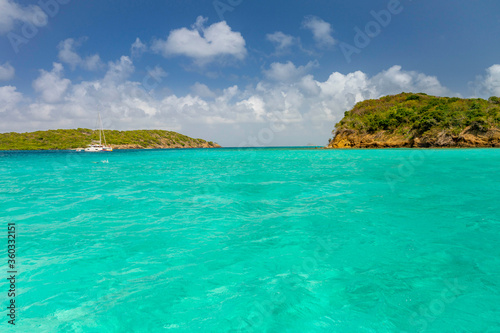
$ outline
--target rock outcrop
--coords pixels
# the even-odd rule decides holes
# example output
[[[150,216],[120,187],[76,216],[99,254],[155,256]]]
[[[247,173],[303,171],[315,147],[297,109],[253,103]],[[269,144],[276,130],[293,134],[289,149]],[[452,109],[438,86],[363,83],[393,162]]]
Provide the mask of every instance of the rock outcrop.
[[[326,148],[426,148],[465,147],[500,147],[500,130],[496,128],[492,128],[482,132],[474,131],[470,125],[457,135],[451,135],[443,131],[434,136],[427,135],[420,137],[406,137],[402,135],[389,133],[382,131],[374,134],[358,133],[353,130],[342,131],[336,134],[334,139],[329,144]]]
[[[346,112],[344,117],[336,126],[333,138],[326,148],[397,148],[468,147],[500,147],[500,98],[492,96],[489,100],[479,99],[466,99],[430,96],[425,94],[402,93],[394,96],[386,96],[376,100],[367,100],[359,103],[351,110]]]

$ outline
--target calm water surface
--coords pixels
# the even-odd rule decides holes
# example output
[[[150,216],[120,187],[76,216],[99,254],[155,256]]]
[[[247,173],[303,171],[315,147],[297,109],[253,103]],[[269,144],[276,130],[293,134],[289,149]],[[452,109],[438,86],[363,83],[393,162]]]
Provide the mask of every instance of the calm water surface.
[[[215,150],[167,150],[117,151],[107,154],[64,152],[0,152],[0,219],[5,239],[7,222],[16,222],[18,263],[16,332],[500,332],[500,149],[407,150],[219,149]],[[8,282],[2,277],[0,285],[2,308],[0,331],[10,331],[6,314]],[[2,260],[2,275],[7,275],[6,248]]]

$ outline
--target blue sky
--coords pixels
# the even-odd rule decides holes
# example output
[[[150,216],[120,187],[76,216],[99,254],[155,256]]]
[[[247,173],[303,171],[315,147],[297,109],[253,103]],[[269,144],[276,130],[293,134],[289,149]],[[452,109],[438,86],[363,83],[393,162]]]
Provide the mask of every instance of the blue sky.
[[[0,132],[86,127],[94,127],[97,111],[102,113],[106,129],[161,128],[215,141],[225,146],[324,145],[344,112],[361,100],[406,91],[420,91],[436,95],[486,98],[492,95],[500,95],[500,44],[496,42],[500,32],[500,4],[496,0],[458,1],[445,0],[281,1],[231,0],[191,1],[116,0],[88,1],[62,0],[38,1],[0,0]]]

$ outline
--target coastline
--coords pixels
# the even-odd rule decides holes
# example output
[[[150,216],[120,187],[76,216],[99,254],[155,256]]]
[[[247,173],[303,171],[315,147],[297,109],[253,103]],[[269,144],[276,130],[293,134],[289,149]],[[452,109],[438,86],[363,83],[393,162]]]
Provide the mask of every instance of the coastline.
[[[88,146],[91,142],[95,141],[96,136],[92,130],[81,128],[76,129],[64,129],[19,133],[14,132],[6,133],[0,133],[0,150],[24,150],[28,151],[37,150],[74,150]],[[148,149],[203,148],[216,148],[221,147],[217,143],[210,141],[190,137],[176,132],[161,130],[134,130],[126,131],[106,130],[105,133],[108,143],[107,145],[114,149]]]
[[[201,149],[217,149],[224,148],[220,146],[218,147],[172,147],[150,148],[113,148],[113,151],[119,151],[150,150],[178,150]],[[67,149],[0,149],[0,152],[51,152],[49,151],[58,152],[77,152],[77,148],[71,148]],[[83,153],[82,151],[77,153]],[[106,152],[102,152],[105,154]]]
[[[432,136],[432,135],[408,138],[401,135],[389,133],[383,131],[373,134],[359,133],[351,130],[340,132],[335,137],[325,148],[330,149],[337,149],[354,148],[367,149],[371,148],[375,149],[388,148],[500,148],[500,130],[496,129],[492,129],[479,133],[471,126],[463,130],[460,134],[455,136],[442,132]]]

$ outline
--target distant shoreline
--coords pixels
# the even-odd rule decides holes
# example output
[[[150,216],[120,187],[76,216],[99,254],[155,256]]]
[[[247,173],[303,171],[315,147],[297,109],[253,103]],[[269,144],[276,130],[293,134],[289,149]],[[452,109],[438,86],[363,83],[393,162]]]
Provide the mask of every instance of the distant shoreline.
[[[0,149],[0,152],[51,152],[49,151],[58,152],[65,152],[86,153],[83,151],[78,151],[75,149]],[[121,148],[123,149],[115,148],[113,150],[114,152],[119,151],[127,151],[136,150],[140,151],[145,150],[182,150],[187,149],[185,150],[198,149],[221,149],[224,147],[203,148],[205,147],[187,147],[185,148]],[[99,154],[101,153],[104,155],[113,152],[95,152]]]
[[[372,147],[368,148],[364,147],[334,148],[323,146],[310,147],[306,146],[274,146],[270,147],[218,147],[210,148],[210,150],[253,150],[251,149],[260,150],[278,149],[297,150],[313,150],[336,151],[349,151],[389,150],[464,150],[487,149],[498,149],[499,147]],[[76,149],[33,149],[29,150],[0,150],[0,153],[13,152],[72,152],[80,154],[93,155],[102,155],[107,156],[114,154],[111,152],[101,152],[90,154],[83,152],[77,152]],[[164,150],[204,150],[208,148],[194,147],[196,148],[141,148],[119,149],[114,149],[114,152],[140,151],[157,150],[155,151]]]
[[[42,150],[74,150],[87,147],[93,141],[98,140],[99,136],[93,130],[82,128],[76,129],[64,129],[19,133],[14,132],[6,133],[0,133],[0,150],[4,151],[19,150],[27,151]],[[216,143],[202,139],[197,139],[175,132],[163,130],[135,130],[127,131],[105,130],[105,134],[108,146],[118,150],[127,149],[159,149],[192,148],[216,148],[221,146]]]

